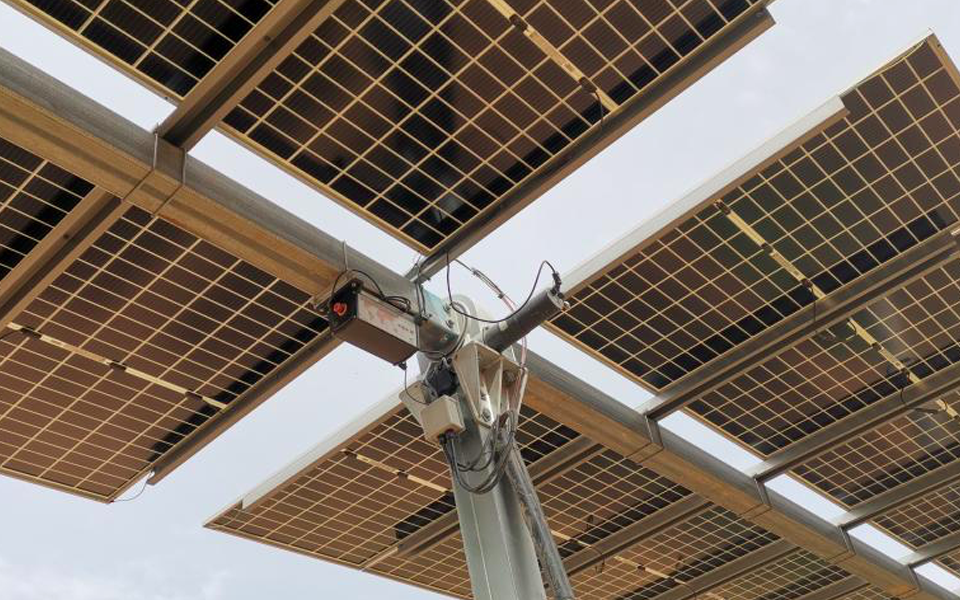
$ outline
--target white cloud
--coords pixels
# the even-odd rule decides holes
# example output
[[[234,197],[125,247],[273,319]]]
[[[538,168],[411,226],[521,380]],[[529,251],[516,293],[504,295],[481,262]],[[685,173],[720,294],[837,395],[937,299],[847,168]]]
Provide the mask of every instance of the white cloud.
[[[0,600],[47,600],[54,598],[61,600],[218,600],[226,597],[225,585],[230,573],[219,571],[209,574],[195,591],[174,590],[177,585],[176,577],[154,564],[119,564],[116,572],[108,576],[80,571],[60,565],[45,567],[19,565],[0,557]]]

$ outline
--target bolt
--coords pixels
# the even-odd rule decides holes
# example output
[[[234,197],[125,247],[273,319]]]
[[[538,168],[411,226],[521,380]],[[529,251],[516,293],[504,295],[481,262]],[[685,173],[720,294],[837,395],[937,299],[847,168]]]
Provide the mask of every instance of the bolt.
[[[446,322],[447,326],[452,328],[455,324],[453,320],[452,319],[448,319]]]
[[[492,416],[490,411],[487,407],[482,410],[481,416],[485,422],[489,422],[491,420],[491,416]]]

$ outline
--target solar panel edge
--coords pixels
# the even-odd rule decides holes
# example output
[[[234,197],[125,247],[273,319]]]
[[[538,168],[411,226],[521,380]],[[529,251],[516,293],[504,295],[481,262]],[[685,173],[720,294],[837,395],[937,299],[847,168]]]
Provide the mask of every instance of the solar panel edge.
[[[257,505],[268,499],[286,485],[300,477],[303,473],[312,469],[318,464],[340,453],[349,446],[351,440],[368,432],[393,416],[403,409],[403,404],[398,398],[396,391],[375,404],[342,427],[286,465],[242,496],[239,500],[208,519],[207,524],[212,523],[237,506],[244,510],[254,509]]]
[[[735,161],[695,187],[645,221],[576,266],[563,276],[563,293],[571,296],[602,276],[608,265],[622,260],[656,241],[655,236],[669,232],[695,213],[710,205],[712,200],[723,195],[750,177],[751,172],[761,169],[844,117],[848,112],[838,95],[792,123],[739,159]]]
[[[203,526],[209,530],[230,535],[245,540],[267,545],[285,551],[295,553],[314,560],[319,560],[356,571],[357,566],[346,561],[340,560],[334,557],[324,556],[323,557],[304,549],[248,534],[237,529],[219,525],[209,522]],[[363,572],[405,585],[414,587],[440,595],[453,598],[461,598],[440,588],[434,588],[420,583],[371,568],[363,571]],[[223,514],[227,513],[233,508],[238,508],[240,504],[236,504],[228,509]]]
[[[879,66],[866,73],[852,85],[842,90],[838,95],[842,97],[855,90],[860,86],[871,79],[888,71],[890,67],[905,59],[922,47],[927,46],[936,53],[946,65],[953,65],[953,61],[943,49],[938,37],[932,28],[923,33],[918,35],[901,50],[893,53],[887,58],[879,62]],[[957,69],[954,65],[953,71]]]
[[[78,35],[67,26],[31,4],[14,0],[3,0],[4,3],[28,18],[37,23],[110,68],[122,74],[132,82],[147,89],[152,93],[169,102],[174,103],[178,102],[180,98],[170,90],[166,89],[160,84],[137,72],[135,68],[114,56],[85,37]]]

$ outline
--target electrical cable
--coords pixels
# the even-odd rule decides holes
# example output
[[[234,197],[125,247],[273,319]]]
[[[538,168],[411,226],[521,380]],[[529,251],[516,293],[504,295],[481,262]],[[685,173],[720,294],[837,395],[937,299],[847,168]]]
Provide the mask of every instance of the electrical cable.
[[[147,486],[148,478],[144,478],[143,483],[140,489],[137,493],[132,496],[128,498],[120,498],[113,500],[113,503],[126,502],[130,502],[140,497],[144,492]]]
[[[537,286],[543,270],[545,266],[549,267],[552,272],[555,285],[554,289],[559,290],[561,283],[559,272],[553,266],[549,261],[545,260],[540,263],[534,283],[530,292],[524,301],[515,311],[505,317],[498,319],[485,319],[459,310],[454,307],[451,307],[454,312],[471,319],[482,323],[491,324],[498,324],[506,321],[514,316],[528,304],[536,292]],[[453,296],[450,279],[450,259],[449,254],[446,254],[446,284],[448,295],[448,299],[451,303]]]

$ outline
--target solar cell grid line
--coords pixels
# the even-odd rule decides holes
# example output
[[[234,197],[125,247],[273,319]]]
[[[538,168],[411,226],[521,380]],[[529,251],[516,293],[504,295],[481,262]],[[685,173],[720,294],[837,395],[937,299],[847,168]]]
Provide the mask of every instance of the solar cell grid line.
[[[397,404],[393,396],[362,417],[352,433],[309,453],[288,470],[249,495],[238,506],[244,521],[267,532],[285,532],[281,542],[289,546],[301,546],[310,540],[323,541],[310,547],[315,556],[370,569],[387,568],[387,558],[416,561],[418,556],[446,543],[449,535],[411,555],[399,555],[390,549],[454,509],[447,468],[438,449],[422,439],[422,430],[412,415]],[[574,439],[577,435],[568,428],[525,408],[518,439],[527,460],[537,460]],[[365,481],[371,478],[380,486],[398,486],[408,492],[379,495]],[[211,521],[211,526],[233,526],[218,518]],[[356,528],[364,528],[364,536],[354,534]],[[333,482],[335,490],[323,487]]]
[[[884,424],[862,435],[843,443],[799,467],[793,471],[799,478],[847,507],[855,506],[944,466],[960,458],[960,425],[938,408],[930,408],[934,414],[911,412]],[[956,393],[944,399],[949,402],[956,402],[960,397]]]
[[[506,136],[499,141],[501,147],[500,153],[494,156],[492,152],[485,156],[479,156],[474,152],[478,147],[470,148],[469,144],[459,143],[454,143],[457,152],[467,151],[470,155],[456,158],[471,169],[475,177],[477,173],[483,174],[488,181],[479,188],[476,183],[469,184],[469,180],[465,182],[468,188],[475,191],[474,193],[483,195],[483,199],[479,206],[475,201],[472,209],[466,204],[457,205],[455,202],[450,209],[442,212],[448,213],[466,210],[468,214],[475,214],[476,210],[484,208],[486,202],[492,201],[492,198],[487,198],[491,192],[495,193],[495,190],[491,189],[489,181],[495,181],[491,177],[509,177],[509,171],[517,167],[521,167],[519,173],[524,174],[529,172],[531,168],[535,168],[539,164],[535,163],[528,163],[524,165],[524,160],[531,160],[531,156],[536,157],[536,161],[539,162],[545,159],[543,140],[538,140],[537,137],[545,137],[546,133],[542,136],[532,136],[525,131],[530,127],[537,127],[549,132],[549,135],[560,135],[569,140],[566,135],[561,132],[559,125],[548,125],[546,120],[541,119],[534,121],[532,120],[538,112],[547,113],[542,106],[532,106],[524,96],[523,94],[517,94],[513,93],[514,86],[524,82],[518,79],[511,84],[506,81],[502,82],[503,85],[492,83],[502,79],[504,75],[497,73],[498,69],[511,68],[507,72],[513,73],[512,70],[521,69],[521,64],[525,63],[530,64],[530,60],[535,62],[529,68],[531,71],[541,67],[545,64],[549,62],[549,58],[537,50],[536,47],[528,42],[522,41],[524,37],[508,25],[505,19],[501,19],[498,23],[502,28],[496,36],[495,40],[488,37],[484,37],[486,44],[490,47],[496,48],[499,46],[505,46],[508,54],[504,54],[503,50],[499,50],[498,56],[500,61],[506,61],[508,62],[489,67],[479,60],[480,55],[471,55],[458,49],[464,40],[451,40],[450,35],[452,35],[456,38],[456,31],[451,28],[460,27],[462,28],[469,27],[473,28],[477,24],[474,20],[469,18],[463,10],[454,8],[449,6],[445,9],[449,11],[438,23],[431,23],[428,30],[420,37],[420,42],[428,42],[442,45],[438,48],[425,48],[426,52],[422,52],[414,46],[410,46],[402,53],[394,57],[386,57],[382,54],[378,52],[377,60],[381,62],[383,68],[377,79],[378,82],[384,82],[384,78],[399,72],[398,77],[402,77],[406,81],[417,87],[418,90],[422,90],[418,98],[413,98],[414,105],[407,101],[412,98],[409,93],[406,93],[402,90],[394,90],[393,94],[384,91],[382,87],[375,87],[372,93],[379,94],[380,98],[373,98],[381,103],[385,99],[387,103],[384,108],[379,109],[396,110],[400,105],[405,110],[411,111],[409,115],[401,115],[401,119],[398,120],[395,115],[388,114],[375,117],[388,123],[392,123],[389,127],[385,126],[380,129],[385,129],[380,140],[373,137],[373,141],[378,142],[386,140],[392,135],[396,135],[403,136],[406,144],[411,144],[410,148],[391,148],[385,147],[381,144],[377,144],[372,147],[367,147],[371,144],[364,144],[366,151],[357,152],[351,160],[349,152],[347,155],[347,164],[340,170],[347,173],[352,166],[360,164],[361,157],[368,157],[377,153],[384,153],[388,161],[392,162],[407,163],[402,167],[397,167],[398,170],[393,170],[386,175],[378,169],[376,169],[379,173],[378,178],[382,180],[385,176],[394,177],[402,182],[404,178],[408,178],[412,169],[414,169],[420,163],[428,166],[428,161],[433,161],[433,166],[430,170],[418,169],[415,171],[416,177],[425,177],[434,186],[447,187],[447,193],[457,194],[449,190],[458,184],[450,185],[445,185],[436,180],[429,171],[433,171],[440,174],[441,178],[447,177],[444,173],[452,174],[456,172],[451,165],[441,156],[437,152],[438,148],[431,148],[427,141],[423,140],[424,145],[402,132],[400,128],[404,127],[404,123],[412,123],[417,122],[428,128],[433,128],[434,126],[421,122],[422,118],[416,111],[417,106],[424,106],[431,110],[439,110],[439,113],[433,112],[432,120],[438,125],[442,127],[447,127],[450,138],[455,138],[458,134],[469,141],[469,137],[480,137],[474,143],[481,142],[481,147],[485,146],[492,149],[498,145],[498,142],[488,136],[483,130],[492,131],[503,129],[503,125],[512,121],[498,105],[499,101],[507,102],[513,106],[514,111],[521,111],[524,120],[531,118],[526,126],[514,130],[512,134],[510,132],[513,126],[508,126]],[[449,90],[456,90],[446,92],[446,96],[440,95],[445,92],[441,88],[443,81],[435,81],[434,89],[420,88],[418,84],[413,82],[421,77],[423,73],[413,72],[409,69],[404,68],[403,61],[416,61],[421,67],[425,66],[430,69],[441,69],[435,74],[445,80],[455,80],[458,73],[470,72],[474,78],[479,77],[481,81],[485,79],[487,83],[499,87],[499,92],[495,89],[489,92],[494,95],[486,99],[486,112],[481,115],[478,109],[474,115],[466,115],[459,111],[456,105],[458,100],[461,104],[465,102],[476,104],[482,101],[460,84],[453,84],[444,89]],[[594,100],[583,90],[578,90],[575,85],[571,84],[566,86],[566,96],[559,99],[561,106],[566,105],[566,115],[574,115],[580,112]],[[367,177],[366,186],[362,180],[358,182],[356,177],[352,177],[352,181],[366,189],[365,194],[376,194],[363,203],[373,206],[381,206],[383,202],[389,202],[389,197],[383,197],[383,193],[392,193],[395,197],[399,193],[386,189],[386,182],[380,183],[376,182]],[[356,29],[361,32],[363,27],[372,23],[378,27],[382,27],[384,32],[388,32],[395,36],[399,34],[397,28],[393,27],[389,21],[385,19],[381,20],[376,12],[367,15]],[[346,114],[358,104],[363,104],[366,109],[370,109],[370,105],[357,97],[356,90],[349,90],[353,93],[349,101],[345,100],[346,104],[339,112],[335,107],[328,106],[324,112],[338,112]],[[413,216],[420,214],[425,210],[435,210],[436,205],[432,203],[438,198],[430,199],[426,199],[426,203],[422,197],[421,202],[415,203],[421,205],[421,208],[416,208],[412,214],[408,210],[406,214]],[[435,55],[440,52],[440,59],[444,58],[443,52],[448,52],[448,60],[457,60],[461,62],[452,69],[436,61],[435,56],[430,55],[430,51]],[[342,47],[350,43],[365,44],[363,41],[354,42],[360,37],[354,35],[342,39],[338,42]],[[288,81],[285,85],[288,89],[286,93],[288,97],[292,94],[303,93],[301,87],[291,87]],[[256,132],[256,124],[252,121],[244,124],[242,131]],[[321,135],[325,136],[324,130],[314,134],[313,138],[299,145],[304,146],[309,146],[316,141],[316,136]],[[404,187],[403,194],[412,193],[416,194],[416,189],[421,186],[412,185]],[[584,96],[580,101],[580,106],[571,107],[569,103],[575,99],[577,94]],[[331,161],[329,159],[324,162],[321,158],[321,162],[329,169],[336,165],[339,159]],[[392,58],[397,64],[394,71],[386,71],[386,67]],[[336,60],[340,62],[345,58],[338,53],[333,58],[328,60],[324,65],[328,65],[330,60]],[[553,94],[553,90],[539,86],[539,93]],[[352,133],[359,134],[369,141],[366,131],[362,133],[354,128]],[[477,127],[473,123],[477,118],[485,119],[485,122],[480,123],[481,127]],[[521,56],[518,57],[513,53],[518,51],[531,55],[525,58]],[[329,128],[337,124],[336,121],[328,120],[325,127]],[[298,126],[314,129],[314,127],[309,125],[305,122],[301,122]],[[482,5],[483,0],[475,0],[472,6],[474,7]],[[510,146],[520,147],[526,149],[515,152]],[[454,100],[450,93],[461,94],[461,97]],[[436,38],[427,38],[428,33],[439,37]],[[443,136],[439,130],[434,130],[437,136]],[[457,175],[457,181],[462,180],[463,174]],[[411,156],[401,158],[398,154],[407,154]],[[393,223],[394,226],[402,227],[403,223]],[[489,163],[492,160],[497,167],[491,167]],[[487,187],[488,192],[481,192],[482,187]],[[283,68],[283,64],[277,72],[282,74]],[[262,125],[263,114],[258,115]],[[503,179],[503,185],[507,185],[508,179]],[[492,15],[487,14],[483,18],[492,18]],[[403,5],[406,10],[412,10],[407,5]],[[483,29],[473,29],[479,34]],[[506,47],[508,43],[513,45],[515,48]],[[388,4],[385,8],[391,8],[394,4]],[[289,114],[280,110],[281,115],[287,115]],[[366,60],[373,60],[372,57],[366,56]],[[359,71],[364,71],[363,66],[359,66]],[[269,84],[271,80],[268,78],[264,83]],[[389,163],[386,167],[389,172],[391,169]],[[363,49],[368,50],[369,46],[364,45]],[[444,28],[451,32],[449,34],[445,33]],[[273,77],[281,77],[276,72]],[[442,140],[435,145],[439,147],[442,142]],[[418,40],[412,38],[411,42],[417,42]],[[587,126],[585,124],[581,124],[578,128]],[[449,216],[453,218],[457,218],[455,214]],[[513,58],[508,57],[510,54],[514,54]],[[565,86],[557,86],[559,90]],[[380,168],[384,168],[384,164],[380,164]],[[443,40],[442,42],[434,41],[438,39]],[[280,98],[282,103],[286,98]],[[472,109],[476,109],[480,107],[469,107]],[[594,120],[598,120],[599,116],[598,114]],[[382,215],[387,218],[387,212]],[[443,223],[437,223],[438,228]],[[385,81],[389,86],[390,80]],[[340,139],[341,144],[346,140]],[[563,77],[560,73],[556,77]],[[285,135],[281,131],[278,135]],[[242,108],[236,110],[243,112]],[[235,111],[234,116],[237,117],[237,112]],[[270,115],[278,114],[276,111]],[[578,117],[571,117],[569,118],[578,119]],[[358,68],[355,64],[352,68]],[[460,201],[465,200],[461,196]],[[456,71],[452,74],[450,70]],[[364,168],[368,167],[363,163]],[[337,184],[334,181],[334,188]],[[259,87],[264,88],[264,84]],[[245,106],[242,102],[240,106]],[[231,122],[228,117],[227,122]],[[440,122],[436,122],[439,117]],[[424,25],[425,30],[428,26]],[[345,145],[350,146],[349,142]],[[342,28],[346,29],[346,25]],[[437,235],[436,231],[433,235]],[[405,44],[408,42],[401,42]]]
[[[893,600],[891,596],[873,586],[865,585],[863,587],[846,595],[842,596],[841,600]]]
[[[39,20],[73,42],[105,58],[112,64],[167,97],[182,98],[220,61],[233,49],[274,6],[274,0],[257,0],[253,2],[238,3],[221,0],[91,0],[15,0],[10,2],[14,7]]]
[[[639,541],[613,556],[605,556],[601,562],[591,568],[578,570],[571,575],[581,589],[594,588],[593,593],[599,590],[611,590],[604,597],[633,593],[630,597],[652,597],[664,590],[687,585],[698,578],[748,555],[766,545],[777,541],[777,537],[719,507],[712,507],[703,513]],[[618,576],[623,567],[631,570]],[[609,566],[613,572],[606,573]]]
[[[180,425],[183,412],[165,420],[157,408],[179,403],[188,414],[198,408],[199,402],[179,395],[172,397],[169,391],[148,386],[145,382],[124,376],[115,370],[29,337],[14,344],[5,340],[2,347],[15,346],[3,358],[0,378],[8,399],[0,423],[6,443],[3,472],[105,501],[112,499],[136,481],[149,467],[149,458],[159,451],[165,429]],[[22,460],[29,455],[31,462]]]
[[[21,323],[96,352],[225,403],[230,401],[319,333],[320,317],[307,307],[310,298],[161,220],[149,220],[143,211],[134,208],[28,308]],[[143,327],[148,323],[157,327],[153,334]],[[116,314],[102,310],[107,301]]]
[[[780,289],[789,286],[777,266],[742,234],[728,225],[713,202],[750,173],[764,165],[842,115],[845,109],[838,100],[824,105],[717,177],[688,195],[646,225],[639,228],[565,277],[572,308],[550,322],[551,329],[652,391],[662,390],[667,384],[666,374],[655,371],[666,363],[666,356],[677,357],[692,369],[711,360],[750,336],[735,324],[761,298],[768,303],[785,297],[785,312],[795,312],[796,303]],[[762,271],[750,266],[747,257],[758,257]],[[671,279],[670,272],[683,274],[681,279]],[[706,254],[708,250],[723,260],[719,262]],[[713,307],[707,318],[702,318],[709,307]],[[668,302],[668,297],[679,299],[677,303]],[[749,279],[737,278],[742,271]],[[669,341],[670,334],[677,339],[676,343]],[[661,294],[657,286],[667,289]]]
[[[840,568],[830,564],[804,550],[800,550],[774,563],[746,574],[742,577],[709,591],[726,600],[794,600],[845,578],[849,575]]]
[[[566,71],[571,77],[575,81],[589,92],[594,94],[599,105],[598,112],[613,111],[618,108],[618,103],[609,97],[604,90],[597,88],[575,64],[559,50],[555,47],[534,28],[530,27],[508,3],[503,0],[487,0],[490,4],[537,46],[544,54],[558,66]]]
[[[955,552],[937,560],[937,565],[946,569],[954,575],[960,574],[960,552]]]
[[[960,483],[950,482],[945,485],[875,518],[873,523],[909,547],[915,550],[939,540],[946,536],[960,531]]]
[[[7,468],[28,465],[41,469],[30,474],[41,480],[52,480],[62,482],[66,474],[56,467],[81,467],[83,461],[102,461],[105,466],[99,470],[93,470],[72,484],[81,489],[93,489],[106,495],[105,491],[135,482],[143,472],[143,457],[139,456],[139,464],[135,463],[134,455],[147,453],[151,455],[157,452],[156,444],[162,444],[163,439],[147,440],[153,442],[151,447],[144,447],[129,438],[138,435],[137,430],[111,423],[103,428],[116,433],[110,436],[102,431],[92,429],[68,441],[64,435],[57,438],[60,443],[56,444],[42,441],[43,436],[51,434],[51,425],[72,411],[82,401],[78,397],[65,407],[56,407],[62,411],[57,415],[36,415],[47,418],[45,424],[21,443],[19,448],[7,460]],[[91,388],[107,381],[112,371],[108,369],[102,372]],[[98,457],[83,452],[82,448],[96,447]],[[64,367],[67,360],[75,357],[67,353],[59,365]],[[60,460],[64,456],[76,456],[76,461]],[[159,421],[170,416],[170,412],[160,416]],[[152,428],[155,423],[138,423]],[[101,444],[96,444],[92,440],[103,440]],[[18,421],[12,415],[10,421]],[[104,447],[106,443],[115,447]],[[8,413],[15,409],[12,405]],[[35,387],[32,393],[39,391]],[[122,446],[116,447],[118,441]]]
[[[539,487],[538,491],[544,511],[554,532],[568,541],[560,545],[561,556],[568,556],[584,545],[592,545],[631,523],[650,515],[690,494],[688,490],[611,451],[605,451]]]
[[[92,184],[37,156],[25,149],[0,138],[0,247],[3,251],[0,260],[0,282],[82,201],[80,200],[94,189]]]
[[[897,182],[904,172],[886,168],[862,140],[867,139],[883,150],[896,143],[885,141],[891,134],[875,112],[889,119],[894,110],[921,126],[943,125],[951,136],[937,136],[938,152],[960,163],[960,151],[955,129],[936,111],[911,115],[906,104],[922,93],[932,102],[933,92],[945,110],[951,110],[958,94],[951,65],[942,63],[933,50],[937,43],[932,37],[891,64],[917,64],[924,78],[871,108],[861,96],[859,90],[886,76],[881,72],[842,97],[849,115],[833,125],[812,123],[803,143],[792,144],[771,162],[762,163],[731,193],[718,192],[726,205],[769,244],[768,248],[783,256],[824,293],[830,293],[957,220],[952,196],[943,196],[957,178],[945,167],[919,174],[917,181]],[[621,285],[604,288],[618,295],[616,302],[597,296],[595,310],[575,304],[580,312],[558,318],[554,324],[608,363],[614,362],[629,376],[665,388],[770,325],[813,300],[806,291],[789,287],[797,278],[782,279],[781,298],[769,298],[766,306],[729,285],[725,295],[751,298],[755,312],[735,323],[746,328],[729,330],[727,337],[709,337],[714,329],[700,325],[697,335],[673,333],[687,342],[667,344],[669,334],[679,327],[670,323],[698,323],[693,318],[679,319],[688,307],[661,302],[654,305],[633,307],[649,320],[659,313],[660,331],[647,327],[651,343],[660,343],[660,351],[652,350],[634,335],[641,317],[619,314],[620,321],[604,320],[635,297]],[[645,255],[641,252],[633,263],[623,264],[622,258],[602,269],[618,278],[637,279],[635,269]],[[577,293],[574,300],[582,300],[609,281],[603,277]],[[667,242],[676,242],[676,235],[697,231],[697,221],[689,221]],[[701,305],[688,301],[698,314],[724,301],[719,295],[716,302]],[[688,241],[691,257],[699,257],[695,243]],[[688,263],[673,256],[675,271]],[[684,285],[679,284],[672,297],[683,296]],[[581,281],[596,278],[578,270]],[[672,310],[677,321],[662,315],[665,310]],[[754,282],[762,275],[746,271]],[[673,254],[653,244],[665,257]],[[711,339],[714,347],[696,342]],[[902,136],[902,128],[892,127],[892,131]],[[717,231],[704,230],[714,239]],[[740,252],[749,256],[753,247]]]
[[[701,575],[690,578],[677,577],[673,571],[662,572],[627,558],[609,565],[617,568],[611,571],[611,577],[605,578],[607,566],[577,573],[574,577],[586,597],[595,597],[587,591],[593,586],[605,591],[600,597],[605,598],[649,600],[684,600],[688,598],[704,597],[719,600],[723,597],[714,594],[714,590],[748,573],[782,561],[786,557],[796,552],[796,548],[784,540],[777,540],[729,561],[716,564],[714,568]],[[626,573],[622,567],[630,569]]]
[[[584,545],[577,551],[564,558],[564,566],[570,578],[583,571],[604,565],[610,559],[620,560],[616,558],[625,550],[693,518],[712,509],[714,505],[700,496],[691,495],[650,515],[625,526],[594,544],[588,546]]]
[[[208,133],[215,128],[227,113],[267,74],[325,19],[342,4],[344,0],[284,0],[257,22],[250,32],[187,93],[176,107],[155,129],[158,136],[175,147],[188,152]]]
[[[264,126],[261,121],[259,133],[256,131],[257,120],[263,117],[268,107],[262,103],[271,95],[261,84],[261,94],[255,93],[226,119],[226,123],[238,131],[248,143],[256,147],[259,144],[259,152],[273,155],[274,160],[281,160],[282,164],[295,170],[313,184],[351,206],[351,199],[360,206],[353,206],[354,209],[362,208],[364,216],[377,220],[395,234],[405,237],[407,242],[424,249],[435,245],[459,227],[458,223],[463,223],[475,217],[478,211],[494,200],[493,196],[499,196],[515,184],[519,176],[521,180],[530,174],[530,165],[524,161],[535,160],[535,169],[549,157],[542,146],[549,136],[557,136],[557,143],[567,145],[563,142],[565,135],[557,133],[557,129],[577,124],[570,137],[575,138],[585,131],[591,123],[597,123],[600,110],[590,107],[597,103],[592,95],[580,89],[579,97],[562,98],[568,103],[575,102],[574,111],[565,112],[561,121],[551,126],[549,120],[540,119],[538,126],[544,135],[530,132],[529,137],[521,132],[526,130],[527,124],[521,123],[509,126],[505,130],[506,136],[497,141],[481,138],[478,141],[490,147],[482,151],[482,159],[493,159],[500,163],[496,169],[490,169],[486,163],[475,163],[474,157],[458,142],[456,151],[464,156],[453,157],[453,162],[468,161],[463,165],[451,165],[435,154],[423,155],[424,150],[410,139],[406,143],[411,143],[415,167],[421,163],[431,168],[424,172],[424,169],[418,169],[415,176],[429,182],[431,179],[450,180],[450,185],[443,181],[443,186],[447,186],[446,197],[438,189],[430,192],[431,197],[427,199],[433,212],[428,214],[429,222],[423,220],[412,223],[409,220],[412,216],[422,217],[425,208],[421,198],[418,202],[414,197],[407,200],[391,198],[389,203],[381,195],[389,191],[378,169],[404,169],[402,160],[398,163],[396,156],[385,148],[377,148],[374,153],[381,153],[390,164],[377,164],[373,171],[365,172],[359,181],[353,174],[344,173],[342,160],[325,161],[303,147],[312,142],[303,138],[313,136],[312,128],[292,134]],[[463,68],[473,79],[465,82],[468,86],[485,80],[484,86],[506,75],[515,81],[504,81],[497,85],[501,94],[508,93],[503,110],[500,105],[504,102],[489,94],[497,94],[497,89],[480,90],[483,101],[468,92],[466,97],[475,107],[464,106],[464,99],[453,103],[454,106],[445,105],[434,92],[452,75],[448,72],[435,81],[437,85],[429,84],[421,91],[407,89],[397,94],[409,104],[426,107],[427,118],[440,117],[440,123],[434,119],[434,125],[424,121],[420,113],[409,117],[409,123],[415,121],[421,130],[424,127],[437,136],[438,144],[428,144],[428,150],[432,151],[446,141],[448,148],[453,148],[447,134],[441,130],[457,124],[449,122],[452,117],[456,121],[462,118],[455,113],[458,109],[485,110],[485,114],[481,115],[481,128],[471,128],[475,135],[480,135],[480,129],[491,130],[501,129],[510,119],[504,119],[505,115],[524,119],[534,119],[539,108],[539,114],[547,114],[555,104],[542,105],[544,94],[549,95],[551,89],[565,88],[564,94],[577,94],[577,84],[574,80],[564,82],[561,68],[551,77],[560,78],[562,85],[550,85],[545,88],[533,79],[522,81],[523,69],[537,69],[537,64],[542,64],[550,59],[541,53],[533,53],[525,59],[514,55],[512,61],[509,57],[517,47],[528,46],[524,51],[529,53],[536,47],[482,0],[466,4],[462,9],[444,6],[439,19],[427,17],[422,21],[419,16],[411,16],[424,11],[416,3],[394,2],[386,6],[386,11],[379,6],[376,10],[389,13],[391,19],[394,11],[403,9],[405,21],[397,23],[393,18],[396,28],[377,19],[378,33],[396,41],[405,39],[397,33],[410,35],[399,47],[380,44],[380,48],[394,53],[388,58],[397,63],[417,61],[417,65],[425,65],[438,76],[444,73],[445,61],[455,60],[470,61],[470,63],[454,65]],[[482,55],[483,48],[477,48],[476,52],[462,52],[456,48],[475,45],[455,39],[456,45],[449,45],[446,38],[450,28],[442,28],[438,34],[436,24],[442,21],[445,25],[455,21],[457,27],[468,27],[477,34],[475,38],[483,39],[484,35],[489,43],[492,37],[501,42],[501,48],[489,49],[486,55]],[[489,188],[484,192],[480,186],[468,185],[470,193],[453,189],[462,181],[461,187],[469,183],[457,174],[458,167],[465,167],[470,175],[478,173],[483,176],[481,183]],[[346,26],[337,32],[327,34],[339,36],[333,45],[343,42],[355,44],[354,48],[359,48],[359,42],[354,42],[355,33],[350,33]],[[332,113],[342,112],[342,107],[333,107],[332,111],[326,106],[319,114],[315,110],[308,121],[314,121],[319,117],[325,121],[332,117]],[[364,19],[370,15],[351,15],[352,21],[338,20],[339,25],[345,22],[356,31],[363,27]],[[487,70],[484,63],[497,56],[496,61],[501,63],[505,60],[512,73],[505,73],[501,68]],[[401,78],[408,78],[407,72],[413,71],[413,79],[404,79],[410,82],[423,75],[421,68],[409,68],[396,71]],[[428,52],[415,51],[406,46],[410,42],[422,41],[435,46],[423,49]],[[282,81],[278,74],[283,71],[283,64],[279,70],[264,80],[268,84],[280,81],[284,87],[289,88],[289,82]],[[514,89],[516,83],[527,86],[530,92],[535,92],[533,99],[528,99],[524,90]],[[296,78],[304,76],[303,65],[287,64],[287,67],[297,71]],[[382,61],[383,56],[376,57],[382,64],[374,66],[380,71],[390,67],[390,60]],[[281,112],[279,129],[282,130],[285,118],[289,125],[291,114]],[[358,8],[349,2],[338,11],[341,14]],[[348,88],[364,85],[362,80],[344,81]],[[370,123],[358,122],[350,126],[353,128],[351,135],[363,136],[354,126],[359,124],[361,127]],[[290,91],[284,88],[274,93],[273,97],[282,100],[282,96]],[[461,95],[467,88],[455,82],[448,89],[456,88]],[[466,200],[474,203],[455,201],[453,194],[467,195]],[[440,52],[439,64],[433,61],[429,51]],[[448,207],[437,205],[437,199],[450,198]],[[348,163],[358,159],[352,152],[345,156]],[[334,58],[337,64],[344,64],[344,57],[339,55]],[[380,214],[371,214],[371,211],[365,207],[376,206]],[[415,192],[421,192],[421,185],[409,185]],[[360,89],[350,89],[352,97],[359,95]],[[444,48],[436,46],[438,39],[443,39]],[[449,99],[451,97],[442,89],[440,96]],[[397,98],[388,99],[389,104],[397,104]],[[411,233],[424,239],[411,240]],[[384,90],[373,90],[383,98]],[[409,151],[400,148],[399,154],[404,155]],[[301,163],[289,162],[296,152],[295,160]],[[478,200],[473,200],[476,194],[483,194]],[[459,11],[460,14],[451,15],[451,10]],[[387,122],[397,120],[388,115]],[[470,61],[474,57],[479,57],[479,61]],[[474,25],[480,25],[480,29],[473,29]],[[494,32],[486,31],[493,26]],[[503,170],[509,171],[504,178]],[[396,230],[406,228],[406,232]],[[293,124],[302,127],[302,123]],[[395,197],[399,192],[392,192]],[[350,65],[352,71],[356,66]],[[582,117],[575,116],[580,112]],[[342,155],[334,155],[335,159]]]

